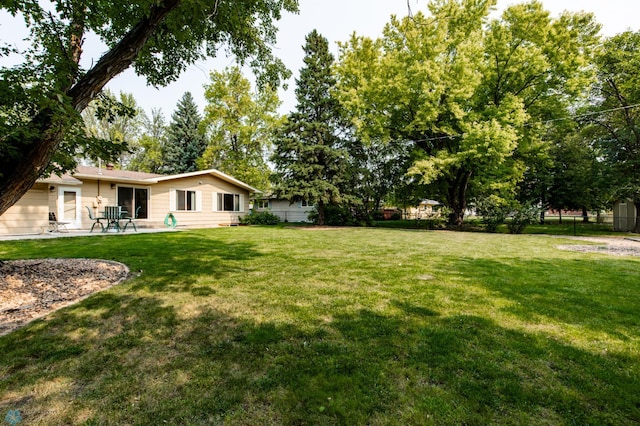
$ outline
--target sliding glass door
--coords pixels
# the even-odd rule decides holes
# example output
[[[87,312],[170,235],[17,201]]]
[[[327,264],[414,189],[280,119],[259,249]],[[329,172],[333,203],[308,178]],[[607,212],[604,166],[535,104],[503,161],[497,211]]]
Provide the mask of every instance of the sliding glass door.
[[[133,215],[138,211],[137,218],[144,219],[150,218],[148,209],[149,201],[149,189],[147,188],[128,187],[124,186],[118,186],[117,195],[117,204],[127,211],[127,215]]]

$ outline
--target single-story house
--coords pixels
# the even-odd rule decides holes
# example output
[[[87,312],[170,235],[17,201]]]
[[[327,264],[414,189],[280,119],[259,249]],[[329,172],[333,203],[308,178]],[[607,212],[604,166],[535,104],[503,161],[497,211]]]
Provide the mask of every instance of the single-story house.
[[[613,209],[614,230],[626,232],[633,231],[635,227],[636,215],[636,209],[633,200],[627,199],[621,199],[614,202]]]
[[[110,166],[104,167],[78,166],[74,172],[60,177],[55,176],[40,180],[15,204],[0,217],[0,234],[17,234],[40,233],[48,229],[50,211],[56,214],[57,221],[65,222],[68,229],[90,229],[92,224],[87,207],[97,216],[108,205],[120,206],[129,213],[138,212],[137,225],[144,227],[164,227],[167,215],[171,212],[177,221],[178,226],[197,227],[208,227],[239,223],[241,217],[249,213],[250,194],[260,191],[226,174],[214,169],[171,175],[164,175],[118,170]]]
[[[438,216],[440,214],[433,208],[440,205],[438,201],[427,199],[422,199],[418,205],[414,207],[410,207],[405,210],[405,219],[430,219]]]
[[[287,200],[279,199],[273,195],[268,194],[257,198],[253,201],[253,210],[257,212],[267,211],[279,217],[282,222],[311,222],[308,216],[314,209],[314,205],[304,201],[291,202]]]

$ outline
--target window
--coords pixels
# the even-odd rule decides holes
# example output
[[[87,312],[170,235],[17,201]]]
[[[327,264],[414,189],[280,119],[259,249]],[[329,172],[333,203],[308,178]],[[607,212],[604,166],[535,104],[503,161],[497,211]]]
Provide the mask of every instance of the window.
[[[301,200],[300,205],[302,207],[311,207],[314,205],[306,200]]]
[[[201,191],[172,189],[170,191],[170,207],[171,211],[202,211],[202,195]]]
[[[132,215],[138,212],[138,218],[145,219],[149,217],[148,205],[149,195],[149,188],[138,188],[122,186],[118,186],[117,193],[117,205],[122,207],[122,209],[127,211],[127,213]]]
[[[259,209],[266,209],[270,208],[269,204],[269,200],[257,200],[256,203],[256,207]]]
[[[220,193],[214,193],[213,200],[214,203],[213,208],[214,211],[231,211],[240,212],[244,211],[243,198],[242,194]]]
[[[176,201],[175,210],[180,211],[197,211],[197,196],[196,191],[184,190],[176,190],[175,193]]]

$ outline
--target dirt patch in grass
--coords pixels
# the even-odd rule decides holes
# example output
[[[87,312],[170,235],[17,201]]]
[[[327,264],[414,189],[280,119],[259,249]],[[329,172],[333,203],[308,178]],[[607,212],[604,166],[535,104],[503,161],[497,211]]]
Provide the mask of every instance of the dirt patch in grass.
[[[0,335],[6,334],[56,310],[74,303],[98,291],[105,289],[121,282],[128,276],[129,270],[124,264],[110,261],[89,259],[37,259],[28,260],[4,261],[0,263]]]
[[[557,249],[592,253],[599,253],[611,255],[626,256],[640,256],[640,241],[632,238],[617,238],[595,237],[565,237],[571,239],[590,242],[596,244],[574,245],[558,245]]]

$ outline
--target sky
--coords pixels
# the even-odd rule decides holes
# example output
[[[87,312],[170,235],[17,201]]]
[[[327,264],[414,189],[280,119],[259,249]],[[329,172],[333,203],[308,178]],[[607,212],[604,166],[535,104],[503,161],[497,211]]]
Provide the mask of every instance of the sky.
[[[285,114],[295,108],[295,79],[302,65],[303,53],[302,48],[307,34],[314,29],[328,39],[332,53],[337,57],[337,42],[347,40],[352,33],[374,38],[379,36],[392,14],[401,17],[407,16],[409,6],[413,13],[426,10],[427,0],[300,0],[300,10],[298,14],[285,13],[279,23],[278,41],[272,50],[294,74],[288,82],[288,91],[280,90],[280,97],[283,102],[279,112]],[[159,88],[148,86],[143,78],[136,76],[132,70],[128,70],[111,81],[106,87],[115,93],[124,92],[133,94],[139,106],[149,114],[152,108],[160,108],[169,122],[178,102],[185,92],[190,91],[202,113],[205,103],[203,86],[209,83],[209,73],[233,65],[233,59],[224,57],[222,52],[223,57],[198,62],[190,66],[177,81],[165,87]],[[544,7],[556,18],[563,10],[592,12],[602,27],[602,35],[611,36],[629,29],[635,31],[640,30],[640,0],[542,0]],[[26,30],[17,26],[22,23],[11,21],[6,14],[0,16],[0,40],[5,42],[9,33],[15,37],[26,34]],[[103,51],[98,44],[89,39],[85,44],[85,62],[98,59]],[[497,13],[509,6],[521,2],[514,0],[498,0]]]

